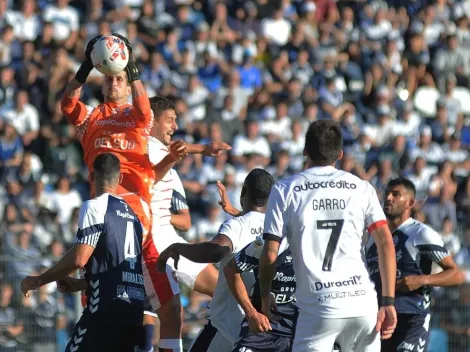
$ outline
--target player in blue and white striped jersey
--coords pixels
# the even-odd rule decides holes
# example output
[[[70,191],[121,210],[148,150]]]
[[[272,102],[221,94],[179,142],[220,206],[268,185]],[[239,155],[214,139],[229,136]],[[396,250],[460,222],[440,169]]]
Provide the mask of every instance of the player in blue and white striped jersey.
[[[131,208],[122,198],[115,196],[120,177],[120,161],[114,154],[104,153],[97,157],[93,165],[92,176],[97,197],[82,204],[80,209],[76,242],[72,249],[54,266],[40,276],[27,276],[22,283],[22,290],[25,295],[30,291],[57,280],[60,292],[86,290],[87,301],[81,317],[66,348],[66,352],[133,352],[140,339],[145,295],[142,271],[142,225]],[[75,279],[67,277],[81,267],[85,267],[85,279]]]
[[[276,265],[276,273],[271,288],[271,293],[274,297],[273,301],[276,305],[276,315],[278,320],[270,322],[267,317],[260,313],[261,309],[261,300],[259,282],[259,259],[263,249],[264,241],[260,236],[236,255],[224,268],[225,277],[232,293],[244,311],[246,316],[242,323],[240,334],[233,352],[251,351],[256,352],[269,351],[286,352],[290,351],[293,328],[296,311],[295,304],[296,279],[292,261],[292,255],[286,239],[282,240],[279,251],[279,255]],[[245,286],[241,277],[241,273],[250,271],[254,272],[256,281],[249,297]]]
[[[385,199],[384,210],[392,234],[396,252],[397,272],[397,279],[395,305],[398,320],[396,330],[390,339],[382,341],[382,352],[403,352],[408,351],[423,352],[428,349],[429,325],[430,320],[431,286],[448,286],[457,285],[463,282],[463,275],[445,248],[441,236],[430,227],[412,218],[411,211],[415,203],[416,190],[412,182],[404,178],[397,178],[388,183]],[[377,253],[377,248],[372,237],[367,246],[366,260],[371,278],[375,283],[376,289],[380,298],[381,286]],[[433,261],[444,270],[437,274],[431,274],[432,265]]]

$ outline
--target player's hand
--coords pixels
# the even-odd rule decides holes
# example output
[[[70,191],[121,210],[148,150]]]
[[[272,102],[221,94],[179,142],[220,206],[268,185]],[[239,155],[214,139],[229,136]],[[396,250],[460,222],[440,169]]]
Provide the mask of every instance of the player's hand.
[[[62,293],[69,293],[76,292],[80,291],[85,288],[85,281],[84,279],[80,279],[69,277],[64,278],[64,279],[56,281],[57,287],[59,292]]]
[[[414,291],[418,289],[424,285],[423,280],[424,276],[422,275],[409,275],[396,281],[396,291],[405,292],[410,292]]]
[[[206,156],[212,156],[214,157],[220,155],[223,151],[227,151],[231,150],[231,146],[225,143],[221,142],[212,142],[212,143],[204,145],[204,148],[202,154]]]
[[[40,276],[28,276],[22,281],[21,286],[21,290],[25,297],[29,297],[29,291],[35,290],[39,289],[42,285]]]
[[[93,38],[88,42],[85,51],[85,55],[87,61],[88,59],[91,63],[91,53],[93,49],[94,45],[102,36],[101,34]]]
[[[225,212],[233,216],[237,216],[240,212],[238,209],[234,208],[229,199],[227,193],[225,186],[219,181],[217,181],[217,185],[220,198],[219,204]]]
[[[183,140],[179,140],[171,143],[169,147],[169,154],[172,158],[175,161],[179,161],[185,157],[188,153],[188,149],[185,142]]]
[[[132,53],[133,51],[132,46],[128,39],[124,36],[118,33],[112,33],[112,35],[117,37],[121,39],[125,44],[128,50],[129,54],[129,62],[132,58],[133,60]]]
[[[263,297],[262,300],[262,313],[271,321],[275,322],[280,320],[280,317],[275,314],[278,313],[277,304],[276,304],[272,293],[269,297]]]
[[[384,340],[389,339],[392,335],[396,327],[397,321],[397,316],[396,311],[394,306],[387,306],[385,307],[381,307],[378,313],[377,318],[377,323],[374,331],[381,333],[381,339]]]
[[[173,258],[174,262],[174,265],[175,269],[178,269],[178,263],[180,255],[177,249],[177,244],[172,244],[160,254],[158,259],[157,262],[157,270],[161,272],[161,273],[165,273],[166,272],[166,268],[167,262],[169,258]]]
[[[254,311],[246,315],[246,317],[250,330],[254,333],[258,333],[267,332],[271,330],[272,330],[269,320],[266,316],[254,310]]]

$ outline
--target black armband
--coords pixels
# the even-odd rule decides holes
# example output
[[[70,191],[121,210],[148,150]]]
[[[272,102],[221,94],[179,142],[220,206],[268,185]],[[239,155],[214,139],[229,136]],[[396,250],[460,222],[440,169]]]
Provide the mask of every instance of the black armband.
[[[91,61],[87,60],[85,61],[84,61],[78,70],[75,76],[75,79],[80,83],[83,85],[86,82],[87,78],[92,70],[93,70],[93,65]]]
[[[390,306],[394,306],[395,302],[395,298],[393,297],[384,296],[381,298],[381,302],[380,306],[383,307]]]

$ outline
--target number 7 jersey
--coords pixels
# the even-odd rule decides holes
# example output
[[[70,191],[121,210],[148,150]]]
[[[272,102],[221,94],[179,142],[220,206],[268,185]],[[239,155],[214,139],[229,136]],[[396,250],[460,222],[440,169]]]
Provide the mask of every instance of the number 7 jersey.
[[[368,183],[349,173],[327,166],[312,168],[276,183],[270,195],[265,221],[264,232],[267,239],[279,240],[286,235],[292,253],[297,282],[297,305],[301,311],[324,318],[350,318],[364,316],[377,311],[377,297],[374,286],[369,277],[364,258],[363,243],[364,229],[370,231],[379,226],[387,226],[386,219],[374,188]]]

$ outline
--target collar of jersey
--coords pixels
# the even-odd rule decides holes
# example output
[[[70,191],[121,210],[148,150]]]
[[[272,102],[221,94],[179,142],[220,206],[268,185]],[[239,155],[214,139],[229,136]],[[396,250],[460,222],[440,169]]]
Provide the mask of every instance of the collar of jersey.
[[[411,217],[409,218],[402,223],[396,230],[400,229],[401,228],[405,227],[409,225],[416,220]]]
[[[338,170],[335,167],[331,166],[316,166],[309,168],[307,171],[312,173],[316,175],[323,175],[332,173]]]

